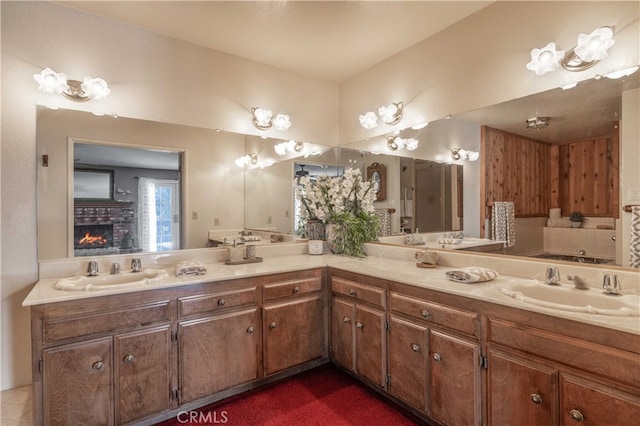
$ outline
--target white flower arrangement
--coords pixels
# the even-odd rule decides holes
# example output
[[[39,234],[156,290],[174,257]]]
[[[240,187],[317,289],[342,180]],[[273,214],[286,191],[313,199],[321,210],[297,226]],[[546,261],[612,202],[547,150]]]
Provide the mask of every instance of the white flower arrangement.
[[[332,177],[320,177],[314,182],[307,176],[297,178],[296,192],[301,205],[299,230],[303,228],[306,223],[313,220],[318,220],[325,224],[328,232],[330,226],[339,228],[338,235],[333,242],[327,237],[331,251],[337,254],[344,254],[361,257],[365,255],[363,247],[364,242],[376,240],[380,230],[380,219],[375,213],[374,203],[376,196],[376,183],[363,180],[360,169],[347,168],[342,176]]]
[[[347,168],[342,176],[331,177],[327,176],[320,177],[314,182],[307,176],[297,178],[296,193],[301,202],[301,209],[300,216],[303,221],[310,220],[319,220],[326,224],[337,219],[344,213],[352,213],[356,215],[363,213],[370,214],[374,212],[375,190],[377,183],[363,180],[360,169]]]

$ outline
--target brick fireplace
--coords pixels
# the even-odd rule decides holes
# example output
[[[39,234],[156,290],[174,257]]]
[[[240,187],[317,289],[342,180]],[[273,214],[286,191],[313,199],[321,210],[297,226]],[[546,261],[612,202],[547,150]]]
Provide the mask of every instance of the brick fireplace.
[[[136,235],[136,217],[132,202],[100,201],[86,201],[76,200],[74,204],[74,256],[89,256],[109,254],[134,253],[141,251],[137,246]]]

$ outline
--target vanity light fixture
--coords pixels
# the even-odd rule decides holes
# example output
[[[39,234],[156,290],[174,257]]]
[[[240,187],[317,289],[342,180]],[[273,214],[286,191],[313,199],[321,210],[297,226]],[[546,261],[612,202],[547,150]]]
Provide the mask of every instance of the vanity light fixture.
[[[101,78],[93,78],[87,75],[82,82],[75,80],[68,80],[66,74],[62,73],[57,73],[49,68],[45,68],[39,74],[35,74],[34,79],[39,83],[39,90],[46,93],[61,94],[69,99],[80,102],[92,100],[104,100],[111,92],[106,81]]]
[[[257,164],[258,160],[258,157],[256,153],[250,153],[252,154],[245,155],[240,157],[235,160],[235,164],[239,167],[245,167],[249,165],[253,165]]]
[[[277,130],[284,131],[291,127],[292,124],[288,115],[284,114],[277,114],[274,119],[271,110],[269,110],[257,107],[253,107],[251,111],[253,115],[253,122],[254,126],[260,130],[266,130],[274,126]]]
[[[550,122],[550,117],[533,117],[526,120],[526,127],[530,129],[534,129],[539,130],[548,126],[549,126]]]
[[[378,109],[378,114],[372,111],[367,112],[364,114],[359,116],[359,120],[362,127],[368,130],[375,128],[378,124],[378,115],[382,120],[382,121],[389,125],[395,125],[399,123],[402,118],[403,106],[403,102],[395,102],[397,103],[392,103],[386,106],[380,106]]]
[[[579,34],[577,45],[569,51],[557,50],[555,43],[551,42],[541,49],[534,48],[531,52],[531,61],[525,66],[529,69],[533,71],[538,75],[542,75],[550,71],[557,70],[561,65],[566,71],[576,72],[583,71],[593,66],[603,59],[607,57],[607,50],[616,42],[613,38],[614,31],[614,27],[604,26],[594,30],[589,34]]]
[[[274,145],[275,152],[279,155],[285,155],[288,151],[289,153],[296,152],[301,152],[305,144],[301,141],[297,141],[291,140],[290,141],[284,142]]]
[[[479,159],[479,152],[470,150],[466,150],[461,148],[451,148],[451,158],[455,161],[462,160],[475,161]]]
[[[418,148],[419,144],[418,140],[414,138],[403,138],[393,135],[387,136],[387,149],[391,151],[403,150],[404,149],[408,151],[412,151]]]

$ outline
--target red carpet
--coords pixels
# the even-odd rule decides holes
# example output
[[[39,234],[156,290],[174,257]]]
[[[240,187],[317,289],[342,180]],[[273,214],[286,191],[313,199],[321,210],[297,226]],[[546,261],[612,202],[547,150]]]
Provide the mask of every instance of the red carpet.
[[[183,413],[177,418],[162,422],[161,426],[204,425],[253,426],[259,425],[282,426],[336,426],[359,425],[366,426],[419,425],[401,410],[338,369],[330,365],[324,365],[317,368],[261,389],[204,407],[197,413],[190,414],[193,421],[189,421],[189,414]]]

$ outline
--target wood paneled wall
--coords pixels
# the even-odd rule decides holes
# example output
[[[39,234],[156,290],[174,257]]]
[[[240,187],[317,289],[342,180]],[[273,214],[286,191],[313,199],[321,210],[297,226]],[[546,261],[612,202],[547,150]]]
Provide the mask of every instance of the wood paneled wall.
[[[481,236],[485,235],[485,220],[490,217],[490,205],[495,201],[514,201],[516,217],[548,216],[549,208],[560,207],[565,217],[575,210],[581,211],[585,216],[619,218],[619,146],[617,125],[613,135],[552,146],[544,142],[488,127],[481,126],[481,153],[482,161],[481,180]]]

